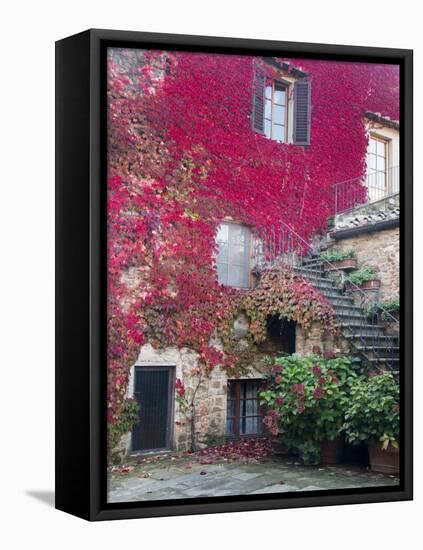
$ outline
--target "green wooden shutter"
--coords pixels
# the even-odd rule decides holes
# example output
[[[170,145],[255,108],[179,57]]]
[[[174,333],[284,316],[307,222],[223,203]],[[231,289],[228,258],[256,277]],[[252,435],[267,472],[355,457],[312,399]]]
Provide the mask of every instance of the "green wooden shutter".
[[[295,145],[310,145],[310,94],[311,88],[310,81],[306,80],[302,80],[295,83],[294,88],[294,123],[293,140]]]
[[[252,117],[251,116],[253,130],[259,133],[264,133],[264,96],[265,76],[260,70],[256,68],[255,71],[253,86],[253,94]]]

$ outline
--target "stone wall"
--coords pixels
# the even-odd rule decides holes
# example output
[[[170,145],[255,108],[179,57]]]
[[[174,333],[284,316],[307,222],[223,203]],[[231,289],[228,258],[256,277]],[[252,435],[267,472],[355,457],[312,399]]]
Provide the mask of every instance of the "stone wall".
[[[399,292],[399,227],[391,229],[386,229],[369,233],[364,233],[337,241],[335,245],[336,249],[344,250],[354,248],[359,266],[369,266],[377,273],[381,283],[379,294],[379,300],[382,301],[398,298]]]
[[[296,353],[303,355],[312,352],[314,346],[318,346],[322,352],[348,352],[348,347],[345,339],[340,336],[338,337],[334,337],[330,334],[323,331],[320,323],[314,322],[311,329],[308,334],[300,325],[297,325],[296,332]]]
[[[196,403],[195,436],[199,448],[224,442],[225,436],[227,397],[228,377],[225,371],[216,366],[210,373],[208,377],[202,380],[197,390],[195,402]],[[186,389],[194,389],[198,383],[198,376],[196,370],[198,366],[198,355],[191,350],[172,347],[161,350],[156,350],[149,344],[145,344],[141,349],[137,360],[131,371],[130,381],[127,392],[128,397],[134,397],[134,390],[135,370],[136,366],[170,366],[174,368],[174,377],[182,380]],[[323,351],[335,351],[341,349],[339,341],[328,335],[323,334],[319,323],[315,323],[308,336],[299,324],[296,328],[296,352],[302,354],[310,353],[314,345],[318,345]],[[173,450],[185,451],[191,447],[191,425],[182,408],[173,395],[171,402],[172,410],[171,431],[171,446]],[[132,453],[131,434],[127,433],[121,440],[118,448],[127,453]],[[249,374],[239,379],[254,379],[261,378],[265,373],[252,367]],[[243,333],[244,325],[239,318],[235,323],[235,329]],[[261,354],[257,353],[258,359]]]

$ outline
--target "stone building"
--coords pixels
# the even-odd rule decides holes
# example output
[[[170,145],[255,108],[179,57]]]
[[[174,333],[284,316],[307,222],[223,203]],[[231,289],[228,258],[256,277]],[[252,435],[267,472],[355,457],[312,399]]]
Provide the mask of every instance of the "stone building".
[[[121,441],[120,448],[128,453],[168,450],[189,450],[194,439],[199,447],[215,444],[231,438],[260,436],[263,432],[257,393],[264,372],[252,364],[248,376],[232,379],[219,367],[212,370],[207,378],[200,381],[191,375],[198,365],[198,355],[191,350],[173,347],[157,350],[148,344],[141,346],[138,358],[132,368],[127,395],[142,403],[142,415],[139,423]],[[336,204],[334,223],[323,245],[341,250],[354,248],[359,264],[371,267],[378,273],[381,283],[378,300],[397,298],[399,290],[399,124],[376,113],[366,113],[366,128],[369,135],[369,146],[367,160],[368,171],[365,180],[343,182],[334,188]],[[333,304],[341,327],[346,327],[336,339],[325,334],[317,323],[313,326],[310,334],[306,335],[300,323],[269,323],[267,340],[259,353],[278,352],[306,354],[317,344],[324,351],[342,350],[356,352],[364,348],[363,339],[368,337],[361,327],[367,326],[365,314],[326,273],[323,265],[316,256],[305,260],[296,260],[295,266],[299,274],[309,279]],[[284,75],[280,82],[275,82],[264,95],[264,104],[255,104],[253,123],[271,139],[282,139],[292,142],[309,140],[309,91],[305,83],[303,106],[306,110],[302,135],[295,135],[295,112],[293,88],[307,82],[305,73],[283,67]],[[255,284],[252,270],[257,248],[257,241],[252,228],[228,219],[222,222],[216,238],[219,250],[216,260],[219,282],[238,288],[250,288]],[[177,398],[176,380],[183,381],[184,387],[196,392],[195,407],[195,422],[191,423]],[[241,340],[248,329],[248,319],[241,313],[234,321],[234,330]],[[289,113],[285,126],[279,125],[273,114],[267,120],[265,113],[276,113],[275,106],[283,108]],[[377,365],[387,359],[363,352],[363,357]],[[374,333],[383,341],[383,328]]]

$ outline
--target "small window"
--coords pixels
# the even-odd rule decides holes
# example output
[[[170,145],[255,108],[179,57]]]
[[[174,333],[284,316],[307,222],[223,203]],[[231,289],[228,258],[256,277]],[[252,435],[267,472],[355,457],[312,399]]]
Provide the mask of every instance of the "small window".
[[[265,87],[264,124],[264,134],[269,138],[281,142],[287,142],[287,116],[288,94],[288,87],[277,81],[274,81]]]
[[[218,279],[219,283],[238,288],[248,288],[250,280],[251,230],[247,227],[239,224],[229,223],[222,223],[218,230],[217,239],[218,249],[217,260]]]
[[[283,143],[291,143],[302,146],[310,145],[311,129],[310,125],[311,103],[311,83],[308,79],[302,78],[293,82],[287,83],[277,80],[269,80],[260,68],[256,66],[254,76],[253,85],[251,123],[254,131],[270,139]]]
[[[261,379],[254,379],[250,380],[228,380],[227,414],[226,429],[226,436],[236,438],[246,436],[256,436],[263,433],[263,428],[262,417],[260,413],[260,409],[258,393],[260,389]]]
[[[372,200],[376,200],[382,198],[386,194],[388,174],[388,141],[375,136],[370,136],[367,157],[367,183],[369,199]]]

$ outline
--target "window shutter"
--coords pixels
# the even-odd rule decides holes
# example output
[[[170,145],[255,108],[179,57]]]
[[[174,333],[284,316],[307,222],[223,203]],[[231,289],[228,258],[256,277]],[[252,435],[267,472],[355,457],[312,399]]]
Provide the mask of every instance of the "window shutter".
[[[252,118],[252,126],[253,130],[260,133],[264,133],[264,94],[265,76],[256,67],[255,71],[253,87],[253,95]]]
[[[295,82],[294,89],[294,125],[293,140],[295,145],[310,145],[310,87],[311,89],[310,81],[306,80]]]

